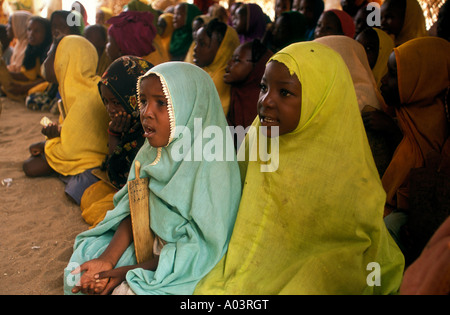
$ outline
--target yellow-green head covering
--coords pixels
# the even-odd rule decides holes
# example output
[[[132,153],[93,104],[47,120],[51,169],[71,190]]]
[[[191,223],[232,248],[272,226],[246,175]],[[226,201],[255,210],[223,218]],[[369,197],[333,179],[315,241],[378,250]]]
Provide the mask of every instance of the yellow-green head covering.
[[[301,117],[297,128],[292,132],[279,137],[279,168],[273,172],[261,172],[260,161],[250,161],[242,165],[244,187],[238,215],[226,257],[219,263],[197,287],[196,294],[388,294],[397,292],[401,282],[404,262],[403,256],[386,229],[383,219],[385,194],[374,163],[361,118],[351,77],[344,62],[338,53],[320,43],[304,42],[290,45],[273,56],[270,62],[280,62],[296,75],[302,85]],[[255,151],[257,141],[251,131],[242,150]],[[253,124],[255,134],[260,125],[258,117]],[[372,268],[378,268],[377,278],[370,276]],[[376,279],[381,281],[381,287],[375,284]],[[276,151],[272,145],[272,155]]]

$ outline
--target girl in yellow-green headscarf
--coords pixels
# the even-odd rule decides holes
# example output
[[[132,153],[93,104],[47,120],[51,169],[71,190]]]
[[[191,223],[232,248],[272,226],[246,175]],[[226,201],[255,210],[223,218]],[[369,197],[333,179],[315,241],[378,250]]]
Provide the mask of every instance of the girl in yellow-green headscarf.
[[[258,104],[258,115],[238,155],[244,152],[253,156],[260,140],[267,140],[263,134],[270,136],[272,157],[278,156],[278,167],[262,173],[263,159],[241,163],[241,174],[244,185],[240,207],[227,254],[197,286],[195,294],[389,294],[397,292],[401,283],[404,261],[402,254],[390,236],[383,222],[385,194],[378,175],[363,126],[351,77],[343,60],[336,52],[320,43],[304,42],[290,45],[273,56],[267,65],[261,84],[261,92]]]

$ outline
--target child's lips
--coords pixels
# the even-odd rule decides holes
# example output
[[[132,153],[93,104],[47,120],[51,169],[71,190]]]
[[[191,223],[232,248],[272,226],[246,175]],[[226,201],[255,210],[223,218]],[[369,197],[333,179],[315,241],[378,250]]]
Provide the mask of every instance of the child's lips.
[[[155,131],[152,127],[144,126],[143,127],[144,131],[144,135],[143,136],[147,138],[152,136],[155,132]]]
[[[265,116],[260,115],[260,122],[262,126],[278,126],[279,122],[276,118]]]

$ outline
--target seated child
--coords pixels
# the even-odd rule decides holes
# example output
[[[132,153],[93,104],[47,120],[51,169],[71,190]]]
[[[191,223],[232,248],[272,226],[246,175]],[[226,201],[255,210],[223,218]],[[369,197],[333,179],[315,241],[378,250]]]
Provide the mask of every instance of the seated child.
[[[378,87],[379,89],[381,86],[381,80],[387,72],[387,65],[389,57],[394,47],[394,42],[390,36],[385,32],[381,29],[377,28],[368,27],[358,35],[357,34],[356,40],[362,44],[366,52],[371,69]]]
[[[194,130],[194,121],[202,119],[202,134],[206,128],[213,126],[218,129],[217,137],[224,143],[232,141],[216,90],[210,77],[198,67],[188,63],[168,62],[152,68],[139,82],[140,116],[146,140],[130,169],[129,182],[138,177],[149,179],[148,189],[149,195],[150,228],[154,236],[154,242],[148,245],[153,255],[139,263],[136,259],[133,230],[135,226],[130,220],[130,194],[125,186],[114,197],[115,208],[108,212],[104,220],[94,228],[78,235],[75,241],[74,252],[65,271],[65,294],[81,293],[94,294],[182,294],[192,294],[196,285],[223,256],[231,235],[241,192],[239,170],[235,156],[227,160],[224,152],[216,159],[209,160],[208,156],[194,161],[192,147],[198,134]],[[199,150],[209,155],[206,141],[202,141]],[[141,168],[138,175],[135,170],[135,162],[140,162]],[[181,146],[186,148],[181,154]]]
[[[349,37],[353,39],[355,34],[355,25],[353,19],[345,11],[333,9],[323,12],[318,21],[315,30],[315,38],[317,38],[329,35],[344,35]]]
[[[422,9],[417,0],[385,0],[381,6],[380,10],[381,18],[381,29],[393,37],[394,41],[396,47],[412,39],[419,37],[427,36],[424,14]]]
[[[84,37],[90,41],[94,46],[97,50],[99,59],[98,63],[97,72],[96,70],[97,75],[102,76],[103,74],[111,63],[111,61],[105,49],[108,41],[107,30],[103,25],[95,24],[97,25],[90,25],[85,28],[84,33]]]
[[[153,66],[142,58],[131,56],[123,56],[112,63],[103,76],[99,84],[99,92],[110,117],[111,121],[108,131],[109,137],[109,153],[101,169],[105,173],[101,180],[86,189],[81,199],[82,216],[89,225],[93,227],[103,220],[107,211],[113,208],[113,195],[126,184],[132,161],[144,142],[143,131],[139,116],[139,110],[136,96],[138,78],[146,73]]]
[[[252,124],[257,115],[257,103],[260,91],[260,84],[265,68],[267,62],[273,53],[264,46],[259,40],[256,39],[250,42],[240,45],[234,52],[225,70],[224,83],[231,85],[231,90],[230,109],[227,118],[229,125],[234,127],[241,126],[245,129]],[[235,143],[237,149],[243,139],[237,139]]]
[[[2,82],[3,89],[7,95],[9,97],[16,100],[24,100],[30,90],[39,84],[44,82],[44,80],[41,76],[40,69],[42,63],[46,57],[52,41],[50,26],[50,22],[46,19],[38,16],[32,16],[27,23],[27,28],[28,44],[25,51],[24,57],[20,71],[16,72],[10,72],[9,82]]]
[[[210,16],[206,15],[200,15],[195,18],[192,23],[192,34],[193,40],[191,45],[187,53],[184,61],[190,63],[194,63],[193,58],[196,41],[195,40],[197,32],[199,29],[209,23],[209,22],[212,18]]]
[[[261,143],[270,141],[272,158],[280,157],[277,171],[262,172],[262,166],[268,166],[261,157],[240,162],[243,192],[231,240],[226,255],[197,286],[195,294],[215,295],[232,294],[238,295],[253,294],[267,295],[282,294],[396,294],[402,281],[404,262],[403,256],[388,232],[382,218],[385,196],[371,153],[360,116],[351,77],[345,64],[339,54],[322,44],[314,42],[303,42],[290,45],[273,56],[267,65],[261,83],[261,92],[258,103],[258,115],[237,156],[249,157],[260,151]],[[374,261],[378,264],[378,280],[371,277]]]
[[[32,110],[49,111],[55,114],[59,114],[58,102],[61,98],[58,92],[58,83],[51,83],[46,81],[40,85],[30,90],[25,102],[27,107]],[[60,39],[64,36],[69,35],[79,35],[83,32],[84,26],[82,19],[80,25],[69,26],[68,23],[69,13],[77,14],[77,12],[61,11],[54,11],[51,16],[50,20],[51,28],[51,32],[53,39]]]
[[[2,58],[6,66],[8,66],[10,62],[11,56],[13,52],[13,50],[11,46],[10,45],[12,38],[8,37],[7,29],[6,25],[0,25],[0,46],[2,53],[0,57]]]
[[[233,27],[239,35],[240,43],[244,43],[250,41],[254,39],[262,39],[266,31],[267,22],[266,17],[263,11],[259,5],[255,3],[246,3],[239,6],[236,10],[233,17],[232,21]]]
[[[267,46],[274,52],[276,52],[293,43],[298,42],[304,41],[305,39],[304,35],[306,31],[306,20],[303,14],[299,12],[295,11],[291,11],[287,12],[283,12],[276,20],[273,29],[267,31],[265,36],[262,42]]]
[[[169,53],[170,53],[171,60],[180,61],[185,60],[188,50],[191,45],[193,40],[192,33],[192,23],[194,18],[202,14],[200,10],[196,5],[183,2],[176,5],[173,17],[173,31],[170,43]]]
[[[317,26],[317,22],[324,10],[324,0],[293,0],[292,7],[292,11],[297,11],[301,13],[305,16],[307,25],[307,29],[305,33],[305,40],[308,41],[313,40],[316,26]]]
[[[43,134],[47,137],[46,141],[34,144],[30,148],[31,157],[24,163],[23,168],[26,175],[31,177],[44,176],[59,174],[66,185],[66,194],[79,204],[84,190],[98,180],[89,170],[100,167],[108,152],[108,137],[107,132],[109,117],[98,92],[98,83],[100,79],[95,73],[97,67],[98,55],[93,45],[83,37],[69,34],[54,44],[44,64],[47,82],[58,83],[62,102],[59,123],[51,124],[43,128]]]
[[[214,19],[199,30],[196,37],[196,45],[194,49],[194,63],[206,71],[212,78],[220,97],[224,114],[227,115],[229,110],[230,102],[230,86],[224,83],[223,78],[227,64],[231,57],[234,51],[239,45],[239,39],[235,30],[231,27],[222,22],[217,19]]]

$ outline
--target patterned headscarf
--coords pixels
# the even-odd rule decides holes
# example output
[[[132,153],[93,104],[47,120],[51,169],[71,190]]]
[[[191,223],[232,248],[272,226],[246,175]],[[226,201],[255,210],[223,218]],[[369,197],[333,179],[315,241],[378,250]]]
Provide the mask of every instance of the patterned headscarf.
[[[103,167],[107,170],[108,176],[112,184],[118,188],[123,187],[127,180],[128,173],[132,162],[135,156],[144,142],[143,131],[139,116],[139,108],[137,98],[136,84],[139,77],[145,73],[154,66],[142,58],[131,56],[123,56],[112,63],[106,71],[98,85],[101,94],[100,87],[103,85],[109,88],[114,95],[121,104],[126,112],[132,116],[131,128],[127,132],[123,134],[113,154],[107,157]]]

